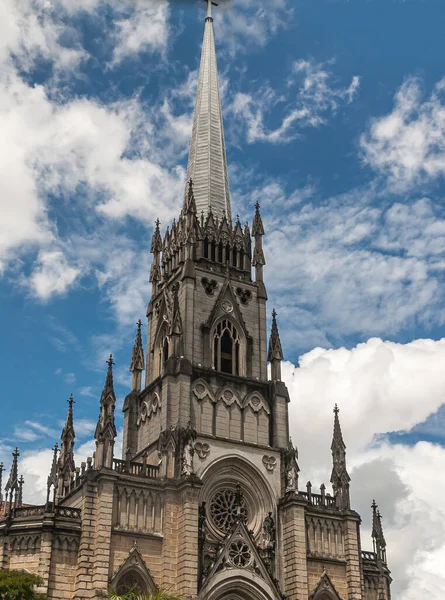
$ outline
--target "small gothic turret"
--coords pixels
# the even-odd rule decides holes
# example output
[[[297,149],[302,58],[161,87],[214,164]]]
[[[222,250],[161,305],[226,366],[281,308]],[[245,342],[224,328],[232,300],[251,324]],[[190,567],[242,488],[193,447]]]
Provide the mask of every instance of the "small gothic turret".
[[[58,472],[61,479],[67,482],[69,481],[71,474],[75,469],[74,452],[75,434],[73,422],[73,404],[75,403],[72,393],[68,400],[68,409],[65,426],[64,427],[61,436],[61,448],[58,463]]]
[[[17,507],[21,507],[23,504],[23,493],[24,479],[23,475],[21,475],[18,482],[17,502],[17,504],[16,502]]]
[[[350,503],[349,485],[350,479],[346,467],[346,446],[343,439],[338,415],[339,411],[336,403],[334,410],[334,429],[331,447],[333,462],[333,467],[330,481],[332,485],[337,508],[342,509],[350,509]]]
[[[145,367],[143,346],[142,343],[142,335],[141,331],[142,323],[140,319],[137,323],[137,331],[136,336],[135,343],[133,347],[129,371],[132,372],[132,391],[140,391],[142,384],[142,373]]]
[[[163,246],[162,240],[159,227],[160,223],[159,219],[156,219],[155,229],[152,237],[151,250],[150,250],[153,255],[153,260],[150,272],[150,276],[149,280],[152,284],[153,289],[152,293],[154,294],[161,279],[160,257]]]
[[[256,281],[263,281],[263,267],[266,263],[262,246],[262,238],[264,234],[264,229],[260,213],[260,206],[258,201],[255,206],[256,211],[252,226],[252,235],[255,239],[255,243],[254,248],[252,264],[255,268],[256,277]]]
[[[382,522],[382,518],[375,500],[373,500],[372,507],[373,514],[372,525],[372,535],[374,548],[378,561],[381,561],[381,563],[386,564],[387,560],[386,555],[386,541],[383,533]]]
[[[9,477],[7,482],[5,486],[5,500],[7,503],[9,499],[9,512],[11,513],[13,507],[17,506],[18,496],[19,483],[18,478],[18,458],[20,454],[17,446],[12,454],[13,460]]]
[[[105,385],[101,395],[100,406],[100,412],[95,433],[96,444],[95,463],[95,468],[98,469],[104,466],[108,468],[112,468],[112,462],[114,454],[114,445],[117,434],[115,424],[114,414],[116,399],[114,389],[112,368],[114,364],[111,353],[107,362],[108,368]]]
[[[46,504],[48,505],[50,499],[51,489],[53,492],[53,504],[56,500],[57,489],[58,485],[58,444],[56,443],[53,449],[53,458],[50,473],[47,479],[47,491]]]
[[[276,318],[277,314],[274,308],[273,310],[272,315],[272,324],[270,337],[269,341],[268,360],[271,364],[271,377],[272,381],[281,381],[281,362],[283,359],[283,354]]]

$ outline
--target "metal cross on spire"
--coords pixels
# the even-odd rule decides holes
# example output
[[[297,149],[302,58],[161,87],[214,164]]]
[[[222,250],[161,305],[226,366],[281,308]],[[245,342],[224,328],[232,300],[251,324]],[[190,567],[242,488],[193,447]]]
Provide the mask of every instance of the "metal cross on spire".
[[[212,18],[212,5],[214,6],[218,6],[218,3],[217,3],[212,0],[205,0],[203,1],[207,2],[207,18]]]

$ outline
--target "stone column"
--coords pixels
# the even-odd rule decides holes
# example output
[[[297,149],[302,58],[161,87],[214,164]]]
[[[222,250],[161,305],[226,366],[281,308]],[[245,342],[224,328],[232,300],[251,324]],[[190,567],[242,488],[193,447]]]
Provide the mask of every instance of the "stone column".
[[[360,522],[360,518],[357,513],[347,514],[344,523],[344,534],[345,556],[347,563],[346,568],[346,572],[348,592],[348,600],[363,600],[363,588],[364,584],[362,575],[361,562],[361,549],[359,528]]]
[[[82,507],[82,528],[79,547],[76,573],[75,592],[74,599],[83,599],[93,598],[95,593],[92,587],[92,581],[94,550],[95,524],[95,504],[96,486],[94,482],[89,481],[84,484]]]
[[[52,553],[53,535],[54,520],[53,520],[52,515],[44,515],[42,530],[40,541],[38,573],[43,581],[41,585],[38,589],[39,593],[48,594],[49,589],[50,574]]]
[[[307,598],[308,592],[307,558],[305,512],[305,507],[306,501],[293,492],[280,502],[279,509],[283,553],[282,554],[282,583],[284,593],[289,596],[289,600],[302,600]]]
[[[114,476],[100,475],[97,486],[98,491],[95,506],[95,510],[94,529],[95,527],[94,542],[93,573],[92,578],[93,588],[95,592],[95,597],[101,597],[107,593],[109,582],[109,572],[113,510]]]
[[[162,564],[163,562],[161,587],[176,592],[183,591],[177,589],[177,562],[178,548],[179,544],[184,542],[184,540],[180,540],[178,534],[178,526],[180,507],[180,503],[174,490],[168,490],[165,496],[163,528]]]
[[[197,593],[198,565],[198,506],[199,492],[202,484],[194,479],[183,482],[180,492],[180,510],[182,513],[179,521],[178,534],[179,545],[178,548],[178,569],[177,590],[186,598],[195,598]]]

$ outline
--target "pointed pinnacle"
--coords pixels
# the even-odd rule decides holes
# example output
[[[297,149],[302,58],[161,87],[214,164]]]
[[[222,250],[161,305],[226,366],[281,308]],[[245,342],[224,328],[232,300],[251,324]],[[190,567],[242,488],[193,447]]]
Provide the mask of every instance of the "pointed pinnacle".
[[[252,235],[253,237],[262,236],[264,235],[264,228],[261,217],[260,212],[260,206],[259,202],[256,202],[255,207],[255,214],[252,226]]]
[[[280,339],[278,329],[276,318],[277,314],[274,308],[272,314],[272,323],[271,332],[269,340],[268,361],[270,362],[273,360],[283,360],[283,353]]]
[[[69,409],[72,409],[72,407],[75,402],[74,398],[72,393],[71,392],[69,399],[67,401],[69,405]]]
[[[108,366],[107,374],[106,379],[104,390],[104,392],[111,390],[113,390],[113,370],[112,368],[115,363],[114,363],[112,354],[110,354],[110,356],[106,363]]]
[[[144,362],[144,357],[142,339],[142,334],[141,330],[142,326],[142,321],[139,319],[137,323],[137,331],[134,345],[132,351],[130,366],[130,372],[138,371],[142,371],[145,365]]]

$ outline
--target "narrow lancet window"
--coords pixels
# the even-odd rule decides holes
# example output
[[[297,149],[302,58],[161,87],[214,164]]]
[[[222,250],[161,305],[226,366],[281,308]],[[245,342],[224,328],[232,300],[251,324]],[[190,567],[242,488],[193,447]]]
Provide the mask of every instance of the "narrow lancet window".
[[[237,330],[230,320],[224,319],[216,326],[213,338],[213,365],[216,370],[224,373],[240,375],[240,338]]]

